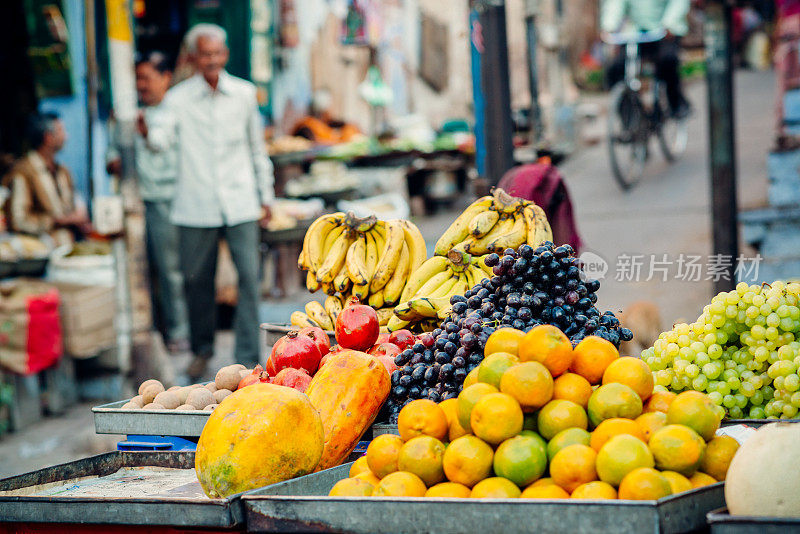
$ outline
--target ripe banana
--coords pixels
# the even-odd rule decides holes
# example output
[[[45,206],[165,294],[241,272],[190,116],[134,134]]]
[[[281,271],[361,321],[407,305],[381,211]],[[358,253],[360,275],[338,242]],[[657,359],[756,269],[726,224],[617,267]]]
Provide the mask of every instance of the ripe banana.
[[[490,252],[495,252],[500,253],[509,248],[515,249],[526,242],[527,236],[525,219],[522,214],[518,213],[512,217],[512,226],[510,230],[496,238],[489,244],[488,248]]]
[[[472,287],[481,283],[485,279],[491,277],[482,269],[478,265],[471,264],[468,268],[469,273],[470,271],[476,283],[469,287]]]
[[[367,301],[369,294],[369,285],[365,284],[361,285],[360,284],[356,285],[353,285],[352,290],[352,295],[357,297],[360,302],[364,303]]]
[[[432,318],[437,317],[437,305],[433,302],[435,301],[441,305],[441,301],[445,299],[449,302],[449,298],[445,297],[434,298],[430,297],[416,297],[407,303],[409,307],[417,316],[421,317]]]
[[[405,241],[408,247],[410,258],[410,273],[412,273],[424,263],[427,257],[427,251],[425,241],[417,226],[406,220],[401,221],[403,226],[405,237]]]
[[[389,281],[383,289],[384,305],[389,306],[395,305],[399,300],[411,270],[411,261],[408,243],[407,241],[403,243],[401,254],[394,272]]]
[[[401,319],[395,315],[394,315],[388,320],[387,327],[390,332],[406,328],[410,323],[410,322]],[[394,313],[394,310],[391,311]]]
[[[511,231],[515,220],[511,217],[502,217],[486,235],[480,238],[470,237],[466,246],[466,251],[473,255],[482,255],[489,253],[489,246],[494,240]]]
[[[298,311],[293,311],[290,317],[290,322],[292,326],[296,326],[301,328],[310,327],[317,327],[321,326],[314,321],[305,313]]]
[[[351,243],[350,231],[348,230],[337,237],[330,249],[327,253],[323,262],[317,272],[317,279],[321,282],[332,282],[345,263],[347,251]]]
[[[359,234],[358,236],[348,249],[346,259],[346,269],[350,279],[355,284],[366,284],[368,280],[368,274],[366,260],[366,241],[367,237],[363,234]]]
[[[380,235],[374,227],[373,230],[365,234],[366,252],[365,260],[366,270],[366,281],[362,284],[358,285],[368,285],[375,272],[378,263],[380,247],[379,249],[378,240],[380,239]]]
[[[311,301],[305,305],[305,311],[308,316],[325,330],[333,330],[333,325],[329,316],[322,304],[316,301]]]
[[[384,297],[382,291],[378,291],[378,292],[370,294],[368,298],[368,304],[373,308],[378,309],[384,306]]]
[[[490,278],[494,276],[493,269],[485,264],[486,255],[482,256],[473,256],[471,260],[472,265],[478,268],[483,272],[482,277],[485,278],[489,277]]]
[[[477,284],[477,280],[474,273],[473,273],[471,264],[464,269],[463,275],[467,282],[468,288],[473,288]]]
[[[414,295],[414,297],[426,297],[432,294],[444,284],[448,282],[453,277],[453,273],[449,270],[445,270],[436,274],[423,284]]]
[[[450,278],[428,295],[419,295],[422,296],[426,296],[430,298],[436,298],[441,297],[448,296],[453,289],[459,282],[459,276],[451,276]]]
[[[404,321],[415,321],[423,318],[424,317],[411,308],[410,302],[403,302],[394,308],[394,313],[396,317]]]
[[[311,271],[308,271],[306,277],[306,286],[308,290],[312,293],[316,292],[320,287],[320,283],[317,281],[315,273]]]
[[[370,283],[370,288],[371,292],[375,292],[384,287],[391,277],[395,269],[402,251],[405,234],[402,226],[399,221],[386,221],[386,240],[378,265]]]
[[[469,234],[469,223],[478,214],[489,209],[492,204],[493,197],[486,196],[479,199],[474,202],[462,212],[438,240],[435,246],[434,253],[437,255],[445,255],[452,247],[466,239]]]
[[[336,290],[333,286],[333,282],[324,282],[320,284],[321,286],[322,291],[326,294],[331,296],[336,294]]]
[[[334,296],[328,296],[325,301],[324,306],[325,310],[331,319],[332,323],[335,325],[337,317],[342,310],[343,309],[341,301],[338,297]]]
[[[348,271],[344,265],[339,271],[335,277],[332,283],[334,290],[341,294],[345,294],[350,288],[352,284],[351,280],[348,275]]]
[[[501,215],[496,211],[492,210],[488,210],[480,213],[471,220],[468,227],[470,235],[477,237],[481,237],[487,234],[498,221]]]
[[[541,245],[544,241],[552,241],[552,231],[544,211],[541,207],[535,204],[531,203],[524,208],[523,212],[526,222],[526,239],[528,244],[534,247]]]
[[[324,215],[315,220],[311,225],[305,235],[303,247],[307,261],[311,270],[316,272],[323,260],[324,256],[324,246],[326,239],[331,232],[339,226],[344,214],[340,212],[332,214]]]
[[[441,256],[434,256],[426,261],[418,268],[411,273],[400,297],[401,302],[407,301],[411,296],[415,295],[420,288],[432,277],[438,273],[445,271],[450,261],[446,258]]]
[[[380,326],[387,326],[392,318],[394,317],[393,310],[390,306],[389,308],[384,308],[376,309],[376,313],[377,313]]]

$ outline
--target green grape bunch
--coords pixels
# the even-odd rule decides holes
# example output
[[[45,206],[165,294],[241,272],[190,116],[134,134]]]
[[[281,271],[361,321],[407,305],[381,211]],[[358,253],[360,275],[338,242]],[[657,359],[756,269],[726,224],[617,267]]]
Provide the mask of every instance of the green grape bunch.
[[[695,322],[675,324],[670,331],[661,333],[653,346],[643,351],[641,357],[651,367],[657,389],[678,392],[691,389],[707,393],[710,399],[732,419],[780,419],[797,418],[800,407],[800,283],[777,281],[771,284],[755,285],[739,283],[734,291],[718,293]]]

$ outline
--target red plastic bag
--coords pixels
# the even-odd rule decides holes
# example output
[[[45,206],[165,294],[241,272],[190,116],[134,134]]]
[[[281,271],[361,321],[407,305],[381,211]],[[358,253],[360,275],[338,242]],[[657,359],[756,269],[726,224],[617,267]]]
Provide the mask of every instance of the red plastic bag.
[[[34,374],[55,364],[62,354],[62,335],[59,311],[60,300],[58,291],[51,286],[38,282],[27,283],[22,282],[0,296],[0,365],[20,374]]]

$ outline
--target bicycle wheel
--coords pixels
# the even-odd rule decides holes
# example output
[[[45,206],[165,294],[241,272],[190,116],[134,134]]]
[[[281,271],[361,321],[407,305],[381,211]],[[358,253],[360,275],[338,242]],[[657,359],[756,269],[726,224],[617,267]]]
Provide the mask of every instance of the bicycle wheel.
[[[666,96],[666,90],[664,84],[660,81],[657,95],[656,108],[660,114],[656,131],[660,147],[665,159],[670,162],[676,161],[686,150],[688,143],[688,118],[677,119],[672,116]]]
[[[623,190],[628,190],[640,180],[643,173],[647,157],[647,145],[649,134],[647,130],[647,119],[639,95],[621,82],[612,88],[610,95],[610,107],[608,111],[607,138],[611,168],[615,179]]]

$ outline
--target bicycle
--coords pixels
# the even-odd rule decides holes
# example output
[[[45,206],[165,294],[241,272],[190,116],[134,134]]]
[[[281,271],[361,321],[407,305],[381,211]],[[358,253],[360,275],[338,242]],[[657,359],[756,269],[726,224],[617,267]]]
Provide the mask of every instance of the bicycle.
[[[667,102],[665,84],[654,77],[652,65],[648,63],[648,69],[643,69],[639,49],[640,44],[656,42],[664,38],[666,33],[663,29],[643,32],[608,34],[602,39],[609,44],[624,46],[625,60],[625,79],[615,84],[610,93],[610,106],[608,115],[607,136],[610,161],[613,175],[621,188],[625,191],[636,185],[642,177],[646,163],[649,158],[649,139],[655,135],[658,139],[661,151],[668,162],[676,161],[685,150],[688,142],[688,122],[686,118],[677,119],[672,116]],[[647,96],[642,79],[652,80],[649,102],[643,97]]]

